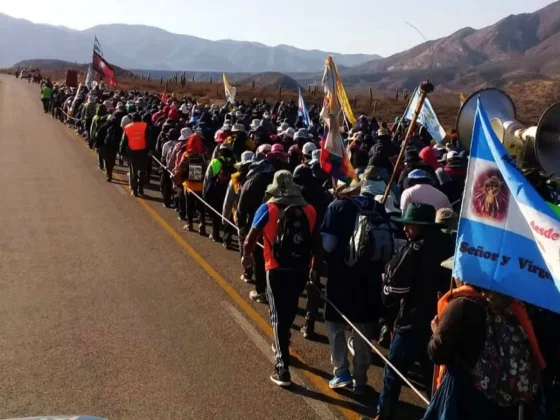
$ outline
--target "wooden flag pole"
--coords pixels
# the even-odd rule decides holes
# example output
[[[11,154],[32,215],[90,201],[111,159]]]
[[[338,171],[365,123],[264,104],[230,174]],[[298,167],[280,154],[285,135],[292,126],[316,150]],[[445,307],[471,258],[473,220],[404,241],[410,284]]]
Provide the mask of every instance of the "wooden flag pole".
[[[396,175],[398,169],[404,156],[405,152],[407,146],[411,136],[414,131],[415,125],[427,95],[428,94],[434,91],[434,86],[429,81],[425,81],[420,84],[420,95],[418,103],[414,112],[413,118],[408,128],[405,138],[402,143],[400,151],[392,173],[383,196],[382,203],[384,205],[390,193],[391,187],[394,182]]]

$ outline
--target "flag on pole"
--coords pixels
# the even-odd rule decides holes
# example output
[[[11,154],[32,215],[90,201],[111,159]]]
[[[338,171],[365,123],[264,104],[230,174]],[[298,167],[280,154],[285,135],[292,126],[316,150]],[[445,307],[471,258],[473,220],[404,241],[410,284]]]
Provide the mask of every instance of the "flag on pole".
[[[495,134],[483,105],[479,99],[475,117],[467,179],[462,206],[453,276],[471,284],[507,295],[556,312],[560,312],[560,219],[558,207],[544,201],[524,177]]]
[[[167,103],[167,94],[168,82],[166,82],[165,86],[160,98],[162,103],[165,104]]]
[[[103,57],[103,54],[99,41],[95,35],[94,42],[94,53],[96,53],[102,57]]]
[[[308,110],[306,106],[304,98],[301,89],[302,88],[298,86],[298,92],[299,96],[298,101],[298,117],[301,117],[303,121],[306,125],[308,128],[311,124],[311,122]]]
[[[440,145],[446,135],[446,131],[441,125],[438,120],[434,110],[428,98],[426,97],[418,117],[418,123],[422,124],[428,131],[433,138]],[[420,91],[417,87],[408,106],[405,118],[411,121],[413,120],[414,113],[420,99]]]
[[[86,77],[84,84],[90,90],[92,89],[93,85],[93,78],[92,67],[91,63],[88,67],[88,69]]]
[[[116,86],[117,82],[116,81],[115,72],[111,66],[103,56],[103,53],[98,39],[95,36],[94,40],[93,55],[92,64],[92,68],[106,78],[111,86]]]
[[[106,60],[101,56],[94,51],[93,57],[93,61],[92,65],[92,69],[103,75],[108,81],[111,86],[116,86],[117,83],[114,70]]]
[[[460,96],[460,106],[462,106],[466,100],[465,96],[461,91]]]
[[[350,162],[349,157],[340,132],[340,116],[343,106],[340,101],[339,89],[341,85],[338,82],[336,67],[330,55],[326,60],[322,82],[324,91],[324,101],[320,116],[325,121],[326,125],[325,134],[322,142],[320,160],[321,167],[327,174],[348,184],[350,184],[356,177],[355,172]]]
[[[226,77],[225,73],[223,73],[223,80],[225,92],[226,101],[232,104],[236,103],[235,102],[236,90],[236,88],[231,86]]]

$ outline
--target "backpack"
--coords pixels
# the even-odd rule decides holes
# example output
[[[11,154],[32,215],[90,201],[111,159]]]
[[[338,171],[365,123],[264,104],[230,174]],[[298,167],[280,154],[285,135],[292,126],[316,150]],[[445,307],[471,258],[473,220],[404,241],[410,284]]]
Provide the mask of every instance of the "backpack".
[[[346,253],[345,261],[348,266],[352,267],[356,265],[368,265],[371,263],[378,263],[385,264],[392,258],[396,250],[397,246],[394,227],[389,219],[383,217],[375,211],[366,211],[361,206],[355,220],[354,230],[350,238]]]
[[[533,357],[526,333],[513,313],[508,309],[498,308],[488,303],[486,319],[486,337],[482,350],[476,363],[471,372],[473,377],[476,389],[483,393],[489,399],[501,406],[510,407],[533,401],[537,392],[539,372]]]
[[[121,141],[122,135],[122,129],[114,124],[108,128],[104,141],[104,144],[107,149],[114,150],[118,150]]]
[[[204,179],[206,168],[206,162],[203,154],[197,153],[189,155],[188,162],[188,172],[184,174],[184,179],[195,182],[202,182]]]
[[[272,242],[272,250],[273,256],[279,264],[281,268],[290,269],[308,269],[312,254],[313,245],[311,228],[306,214],[301,206],[289,206],[284,209],[280,208],[280,213],[278,218],[276,234]]]

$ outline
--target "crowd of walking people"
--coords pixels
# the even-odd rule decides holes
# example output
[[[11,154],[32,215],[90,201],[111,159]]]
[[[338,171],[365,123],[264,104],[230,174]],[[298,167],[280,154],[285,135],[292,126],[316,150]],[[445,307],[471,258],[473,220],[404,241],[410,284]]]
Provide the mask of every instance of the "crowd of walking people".
[[[464,283],[458,278],[450,287],[452,258],[454,253],[461,200],[467,174],[468,156],[452,130],[445,146],[435,143],[426,129],[419,125],[405,152],[403,165],[395,167],[406,125],[396,120],[389,123],[360,115],[355,126],[343,131],[352,166],[360,177],[348,185],[334,183],[321,167],[321,146],[325,129],[316,106],[310,109],[311,124],[306,126],[294,102],[243,101],[223,106],[199,103],[195,98],[106,89],[100,86],[78,90],[44,81],[40,91],[45,113],[74,128],[98,154],[98,166],[111,183],[115,164],[128,165],[130,194],[142,198],[146,185],[157,175],[164,206],[175,210],[187,234],[203,235],[226,248],[240,251],[240,280],[254,285],[249,299],[269,306],[274,338],[275,366],[270,380],[283,387],[291,386],[289,347],[292,327],[301,294],[306,293],[306,319],[300,331],[307,340],[317,336],[316,325],[323,313],[333,368],[330,389],[345,388],[359,395],[367,391],[372,352],[370,346],[355,330],[350,333],[341,313],[368,339],[388,348],[388,360],[403,376],[419,367],[426,395],[433,398],[424,419],[518,419],[520,403],[525,406],[525,418],[552,418],[560,343],[557,332],[558,315]],[[385,366],[375,419],[395,419],[403,382],[392,366]],[[397,174],[386,201],[382,199],[392,172]]]

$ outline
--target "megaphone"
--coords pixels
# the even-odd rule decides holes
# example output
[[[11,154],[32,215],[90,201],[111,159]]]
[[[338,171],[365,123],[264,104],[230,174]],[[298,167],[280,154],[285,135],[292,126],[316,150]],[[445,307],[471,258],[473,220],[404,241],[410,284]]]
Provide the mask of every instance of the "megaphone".
[[[502,90],[494,88],[486,88],[478,91],[469,96],[460,109],[457,118],[456,124],[458,140],[469,151],[472,139],[472,133],[478,98],[480,99],[491,121],[493,130],[508,152],[520,167],[535,167],[549,174],[560,174],[560,101],[549,107],[541,117],[538,126],[526,127],[516,120],[516,108],[512,99]]]

